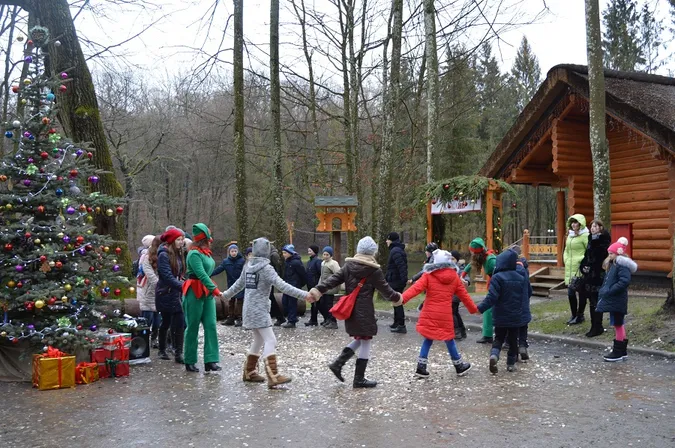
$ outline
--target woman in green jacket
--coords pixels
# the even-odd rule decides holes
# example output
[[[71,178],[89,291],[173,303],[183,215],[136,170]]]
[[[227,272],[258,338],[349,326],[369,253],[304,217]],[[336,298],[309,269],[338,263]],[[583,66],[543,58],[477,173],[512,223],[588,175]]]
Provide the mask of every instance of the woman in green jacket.
[[[206,372],[222,370],[218,364],[219,360],[219,352],[216,325],[216,307],[214,297],[221,295],[217,286],[210,278],[216,264],[212,257],[210,246],[213,240],[209,228],[203,223],[193,224],[193,243],[186,258],[187,278],[183,286],[183,308],[187,325],[184,341],[184,363],[188,372],[200,372],[196,365],[198,356],[197,352],[199,327],[200,323],[204,326],[204,368]]]
[[[586,220],[583,214],[574,214],[567,219],[568,233],[563,254],[563,260],[565,267],[565,285],[568,286],[568,297],[571,313],[571,317],[566,324],[572,325],[579,324],[584,321],[584,310],[586,306],[587,297],[583,290],[579,290],[579,300],[577,304],[577,292],[569,286],[574,277],[581,277],[580,268],[588,244],[589,232],[586,226]]]

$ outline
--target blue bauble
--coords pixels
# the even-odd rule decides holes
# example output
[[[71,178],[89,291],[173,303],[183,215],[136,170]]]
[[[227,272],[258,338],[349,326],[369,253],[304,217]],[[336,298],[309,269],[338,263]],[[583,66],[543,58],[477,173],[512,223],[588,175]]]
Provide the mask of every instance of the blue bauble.
[[[13,132],[9,131],[6,131],[5,133],[5,137],[8,138],[12,138],[13,136]]]
[[[57,188],[55,193],[58,197],[62,196],[64,192],[63,191],[61,188]]]
[[[110,288],[109,287],[105,287],[103,288],[104,292],[108,293],[110,292]]]
[[[49,101],[54,101],[55,97],[56,96],[52,93],[50,93],[46,95],[46,99]]]

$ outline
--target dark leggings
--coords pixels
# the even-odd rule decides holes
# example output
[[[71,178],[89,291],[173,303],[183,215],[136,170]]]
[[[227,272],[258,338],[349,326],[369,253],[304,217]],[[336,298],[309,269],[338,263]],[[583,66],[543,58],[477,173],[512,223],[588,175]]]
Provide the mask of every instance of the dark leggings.
[[[464,324],[461,316],[459,312],[459,307],[460,303],[459,299],[455,300],[453,299],[452,307],[454,323],[455,328],[460,329],[460,330],[464,328]]]
[[[319,303],[319,310],[326,321],[337,321],[332,315],[330,311],[334,304],[334,300],[335,296],[332,294],[325,294],[321,296]]]
[[[568,298],[571,312],[572,316],[579,316],[583,317],[585,311],[587,300],[587,294],[585,290],[581,289],[578,293],[578,303],[577,300],[577,292],[570,287],[568,287]]]
[[[167,335],[168,330],[171,329],[171,338],[174,348],[180,348],[182,352],[185,323],[184,312],[161,312],[162,321],[159,330],[159,351],[166,351]]]
[[[505,340],[509,343],[509,349],[507,355],[507,364],[512,365],[516,363],[518,352],[518,348],[519,328],[495,327],[494,330],[494,341],[492,347],[491,355],[499,356],[500,353]]]

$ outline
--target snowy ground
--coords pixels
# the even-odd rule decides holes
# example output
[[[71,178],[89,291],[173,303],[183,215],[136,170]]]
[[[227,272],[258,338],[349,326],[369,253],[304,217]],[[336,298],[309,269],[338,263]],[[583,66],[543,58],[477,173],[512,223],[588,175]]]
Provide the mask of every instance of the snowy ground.
[[[238,328],[219,326],[222,370],[221,374],[190,374],[172,361],[153,360],[152,364],[133,367],[131,378],[101,381],[92,385],[57,391],[38,391],[25,384],[0,384],[3,414],[0,427],[0,447],[164,446],[227,447],[397,447],[498,446],[529,447],[630,446],[653,447],[675,446],[675,362],[662,359],[632,355],[627,362],[614,364],[602,362],[599,351],[536,341],[531,347],[532,359],[515,373],[507,373],[502,357],[499,375],[490,375],[487,365],[489,348],[475,343],[477,332],[469,332],[469,339],[459,343],[461,353],[474,366],[466,377],[457,378],[442,343],[435,344],[430,354],[430,379],[413,379],[420,341],[411,324],[407,335],[391,335],[382,321],[367,376],[380,382],[375,390],[352,390],[353,360],[345,368],[347,383],[339,383],[325,366],[349,339],[342,329],[333,331],[301,326],[294,330],[277,330],[281,371],[294,377],[286,390],[268,390],[265,384],[241,383],[241,366],[251,334]]]

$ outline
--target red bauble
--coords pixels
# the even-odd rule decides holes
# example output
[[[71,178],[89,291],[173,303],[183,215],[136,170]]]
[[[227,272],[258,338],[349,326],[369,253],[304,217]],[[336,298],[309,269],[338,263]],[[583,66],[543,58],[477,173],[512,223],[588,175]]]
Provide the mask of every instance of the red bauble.
[[[444,190],[448,190],[450,188],[449,184],[446,184],[443,186]]]
[[[62,181],[63,179],[63,177],[62,176],[58,176],[57,179],[57,181]]]
[[[93,154],[92,152],[88,152],[87,155],[88,158],[91,159],[93,158]]]
[[[16,285],[17,288],[21,288],[23,287],[23,283],[22,282],[18,282]]]
[[[115,289],[114,293],[117,297],[118,296],[121,294],[121,290],[119,289]]]
[[[76,239],[76,243],[78,244],[82,244],[84,241],[84,237],[82,236],[78,236]]]
[[[64,92],[66,92],[67,88],[65,85],[61,85],[59,88],[59,91],[63,93]]]
[[[9,251],[8,252],[13,250],[13,245],[10,243],[6,243],[4,247],[5,251]]]
[[[513,209],[517,208],[517,204],[515,202],[513,203],[512,204],[512,208],[515,208]]]
[[[81,212],[85,212],[87,211],[87,207],[83,204],[81,204],[79,208],[80,213]]]
[[[37,211],[42,214],[46,213],[45,212],[45,207],[41,205],[37,207]]]
[[[61,269],[63,266],[62,262],[58,261],[56,263],[55,261],[55,266],[57,269]]]
[[[102,297],[107,297],[109,296],[109,292],[103,291],[101,293]]]
[[[48,132],[50,134],[54,134],[58,131],[54,128],[50,128]]]
[[[32,236],[30,232],[26,232],[24,235],[26,239],[32,238],[30,237]]]
[[[123,207],[119,206],[116,209],[116,213],[120,215],[124,212],[124,211]]]
[[[90,214],[93,213],[93,209],[90,207],[86,207],[87,214],[88,213]]]
[[[51,297],[48,302],[49,305],[53,305],[55,304],[57,300],[56,297]]]
[[[29,303],[26,307],[26,308],[28,311],[32,311],[34,307],[35,306],[31,303]]]
[[[87,251],[89,251],[93,250],[93,246],[91,244],[87,244],[85,247],[86,252]]]
[[[15,85],[13,85],[12,88],[13,93],[18,93],[19,91],[19,86]]]
[[[73,178],[77,177],[78,173],[79,172],[75,169],[74,169],[70,171],[70,174],[69,172],[71,178]]]
[[[438,201],[435,199],[434,199],[430,202],[435,205],[435,203],[436,205]]]
[[[47,257],[45,255],[41,255],[43,256],[40,256],[40,262],[43,263],[47,261]]]
[[[109,330],[108,328],[108,334],[112,334],[114,333],[114,329],[110,328]]]
[[[78,330],[82,330],[83,326],[82,328],[82,325],[77,325],[76,328]]]
[[[29,47],[33,46],[34,44],[35,43],[31,40],[28,40],[26,44]]]
[[[122,253],[122,249],[119,247],[118,246],[115,250],[115,252],[118,256],[119,255]]]
[[[42,120],[42,123],[45,125],[49,125],[51,121],[48,117],[44,117]]]
[[[89,286],[91,282],[89,279],[85,279],[84,282],[86,286]]]
[[[18,344],[19,340],[18,338],[14,338],[13,340],[12,338],[12,343],[14,344]]]
[[[40,155],[42,159],[47,159],[49,156],[50,155],[46,152],[42,152]]]

